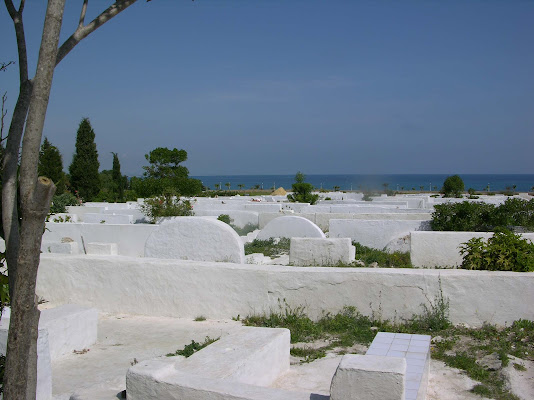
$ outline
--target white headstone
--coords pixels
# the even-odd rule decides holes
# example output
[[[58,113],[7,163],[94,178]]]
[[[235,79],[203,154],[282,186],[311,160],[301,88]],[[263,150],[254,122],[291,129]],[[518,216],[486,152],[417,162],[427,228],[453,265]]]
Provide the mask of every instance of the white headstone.
[[[256,238],[258,240],[267,240],[270,238],[282,238],[280,237],[288,238],[297,237],[320,238],[325,238],[326,236],[317,225],[305,218],[296,216],[285,216],[283,217],[275,218],[266,225],[258,234]]]
[[[145,245],[145,257],[206,261],[213,261],[239,263],[245,263],[244,246],[242,240],[232,228],[226,223],[201,217],[179,217],[162,223],[148,238]]]

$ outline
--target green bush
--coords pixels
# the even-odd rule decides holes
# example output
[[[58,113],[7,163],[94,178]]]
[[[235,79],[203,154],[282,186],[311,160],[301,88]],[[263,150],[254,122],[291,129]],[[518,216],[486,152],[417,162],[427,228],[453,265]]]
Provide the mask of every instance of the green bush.
[[[491,204],[476,202],[447,203],[434,206],[434,211],[432,215],[431,228],[435,231],[492,231],[499,228],[523,227],[529,230],[534,230],[534,198],[529,201],[516,198],[509,198],[504,203],[497,207]]]
[[[443,193],[445,197],[455,197],[459,198],[464,190],[464,183],[462,179],[458,175],[454,175],[446,178],[443,185],[441,193]]]
[[[305,175],[299,171],[295,177],[295,182],[292,186],[292,194],[288,194],[287,199],[291,202],[297,202],[308,203],[312,205],[316,203],[319,198],[319,194],[312,194],[313,189],[313,185],[309,183],[304,182],[305,178]]]
[[[460,252],[463,257],[461,268],[475,270],[496,270],[505,271],[528,272],[534,271],[534,244],[518,235],[506,230],[499,230],[486,242],[481,238],[473,238],[460,246]]]
[[[222,214],[218,216],[217,220],[218,220],[230,225],[231,223],[231,219],[229,215],[227,214]]]
[[[75,195],[68,192],[66,192],[60,195],[53,196],[52,203],[50,209],[50,214],[61,213],[66,213],[66,206],[80,205],[79,200]]]
[[[179,196],[175,195],[172,191],[167,191],[163,195],[147,199],[144,202],[140,207],[142,212],[149,218],[152,223],[156,222],[158,218],[162,217],[181,216],[189,216],[193,215],[191,202],[187,200],[180,200]]]
[[[381,250],[379,250],[364,246],[357,242],[351,242],[355,247],[356,259],[363,261],[366,266],[374,262],[378,263],[379,267],[408,268],[412,267],[410,256],[409,252],[404,252],[396,251],[391,253]]]

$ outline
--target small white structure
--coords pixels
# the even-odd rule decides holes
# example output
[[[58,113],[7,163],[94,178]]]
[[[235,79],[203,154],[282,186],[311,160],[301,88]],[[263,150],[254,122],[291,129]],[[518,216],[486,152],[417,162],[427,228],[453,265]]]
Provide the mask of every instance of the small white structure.
[[[232,228],[227,224],[218,220],[201,217],[179,217],[162,223],[148,238],[145,245],[145,257],[189,260],[227,262],[245,264],[244,246],[242,240]]]
[[[86,246],[86,253],[96,255],[118,255],[118,247],[117,243],[90,242]]]
[[[347,354],[349,355],[344,355],[332,380],[330,400],[405,400],[404,392],[405,388],[406,362],[404,358],[379,356]]]
[[[52,400],[52,369],[51,362],[56,359],[75,350],[83,350],[96,342],[97,336],[97,324],[98,314],[96,309],[69,304],[54,308],[41,311],[39,323],[37,346],[37,391],[36,400]],[[0,354],[6,354],[10,316],[8,312],[3,314],[0,323]]]
[[[43,240],[41,244],[41,252],[46,253],[70,254],[78,254],[79,250],[78,243],[73,241],[51,241]]]
[[[319,227],[307,219],[302,217],[292,216],[285,216],[274,219],[265,226],[258,234],[256,240],[267,240],[271,238],[291,238],[295,237],[308,238],[327,238]]]
[[[291,238],[289,260],[290,264],[297,266],[331,266],[339,264],[349,264],[353,262],[355,258],[355,248],[351,243],[350,238],[335,238],[331,239],[327,238]]]

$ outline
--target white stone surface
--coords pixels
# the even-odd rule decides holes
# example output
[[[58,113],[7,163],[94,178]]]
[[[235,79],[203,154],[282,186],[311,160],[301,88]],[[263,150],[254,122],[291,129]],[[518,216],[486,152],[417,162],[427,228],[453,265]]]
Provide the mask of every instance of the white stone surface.
[[[105,207],[99,206],[101,207],[93,207],[85,205],[86,206],[67,206],[66,209],[67,213],[70,214],[77,215],[78,217],[78,221],[83,222],[84,222],[84,215],[87,213],[102,213],[105,211]]]
[[[99,223],[104,224],[102,223],[117,224],[133,224],[134,222],[133,215],[113,214],[108,214],[103,212],[101,213],[85,213],[83,216],[83,223]]]
[[[428,232],[411,232],[410,251],[411,261],[414,267],[456,267],[462,264],[462,257],[460,253],[460,245],[475,237],[479,237],[487,239],[493,236],[493,233],[481,232],[438,232],[430,231]],[[522,237],[534,242],[534,233],[523,233]]]
[[[220,221],[208,219],[201,217],[181,217],[170,221],[162,223],[148,238],[145,245],[145,257],[205,261],[211,261],[241,263],[245,262],[243,241],[229,225]]]
[[[427,221],[412,220],[339,220],[331,219],[329,233],[331,238],[349,238],[365,246],[377,249],[384,249],[390,242],[406,236],[412,231],[429,229]]]
[[[44,239],[41,243],[41,252],[46,253],[70,254],[79,254],[78,242],[72,242],[50,241],[44,241]]]
[[[350,354],[343,357],[332,380],[330,400],[404,400],[405,379],[406,371],[406,362],[404,358],[377,356],[368,356]]]
[[[266,388],[289,369],[289,352],[290,332],[286,329],[280,329],[245,327],[236,334],[227,336],[206,347],[188,358],[176,357],[169,359],[157,359],[145,361],[131,367],[127,375],[127,391],[129,400],[138,400],[152,398],[160,398],[201,399],[205,398],[232,399],[238,398],[247,399],[261,398],[266,399],[265,395],[273,394],[273,399],[277,399],[282,390]],[[259,393],[261,397],[250,396]]]
[[[90,242],[86,244],[86,253],[93,255],[118,255],[118,247],[117,243],[110,243],[94,242]]]
[[[36,400],[52,400],[52,375],[51,360],[49,346],[49,337],[48,330],[39,328],[38,332],[37,347],[37,375]],[[3,317],[0,323],[0,354],[6,355],[9,324],[10,319]]]
[[[274,219],[270,222],[258,233],[257,238],[259,240],[267,240],[270,238],[290,238],[294,237],[315,238],[325,238],[324,234],[320,228],[312,222],[305,218],[292,216],[285,216]]]
[[[67,304],[54,308],[42,310],[39,322],[40,329],[47,329],[49,336],[49,347],[51,360],[54,360],[64,355],[69,354],[76,350],[83,350],[88,348],[96,342],[97,338],[98,311],[94,308],[85,307],[73,304]]]
[[[330,266],[338,264],[349,264],[355,260],[355,248],[351,243],[350,238],[338,238],[334,239],[330,238],[291,238],[290,247],[289,261],[291,265],[300,266]]]
[[[100,224],[70,224],[52,223],[48,222],[43,237],[43,241],[60,241],[66,237],[70,238],[78,243],[79,253],[84,253],[84,245],[91,242],[118,243],[118,254],[139,257],[143,257],[145,243],[148,237],[153,231],[157,229],[157,225],[149,224],[124,224],[120,225]]]
[[[338,312],[346,305],[354,306],[367,316],[381,308],[384,319],[407,318],[422,312],[422,304],[428,304],[441,294],[450,301],[450,319],[455,324],[463,323],[473,326],[480,326],[485,322],[501,325],[520,319],[534,320],[534,274],[517,272],[380,268],[290,267],[271,265],[267,266],[193,261],[150,259],[116,256],[64,255],[42,254],[38,271],[37,294],[53,304],[72,303],[94,307],[104,312],[195,318],[200,315],[229,319],[238,315],[267,312],[278,308],[278,299],[285,299],[292,307],[306,305],[306,313],[313,318],[319,318],[323,312]]]
[[[240,228],[244,228],[246,226],[252,226],[257,227],[259,222],[258,212],[247,211],[233,210],[224,211],[218,210],[195,210],[195,216],[214,216],[218,217],[222,214],[227,214],[231,218],[232,224]]]

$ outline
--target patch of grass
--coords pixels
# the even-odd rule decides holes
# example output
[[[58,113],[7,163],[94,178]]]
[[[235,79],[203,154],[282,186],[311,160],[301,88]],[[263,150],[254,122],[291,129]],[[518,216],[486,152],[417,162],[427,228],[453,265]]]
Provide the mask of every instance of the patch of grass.
[[[515,369],[519,371],[526,371],[527,369],[523,364],[515,363],[513,363],[514,370]]]
[[[275,238],[271,238],[267,240],[259,240],[255,239],[253,242],[245,244],[245,254],[261,253],[269,257],[273,258],[277,257],[281,255],[285,255],[289,254],[290,240],[289,238],[281,238],[278,240],[273,239]]]
[[[205,321],[206,319],[206,317],[202,315],[198,316],[193,320],[197,322]]]
[[[399,333],[428,334],[435,338],[431,347],[431,357],[443,361],[449,366],[463,370],[471,378],[482,383],[474,388],[472,392],[498,400],[519,400],[516,396],[509,392],[504,378],[500,369],[492,370],[477,361],[496,352],[504,367],[509,361],[509,355],[529,360],[534,360],[534,321],[516,320],[512,325],[504,328],[486,324],[479,328],[470,328],[462,326],[453,326],[449,319],[449,302],[440,292],[434,300],[422,305],[422,313],[400,321],[382,320],[379,312],[369,317],[361,314],[355,307],[347,306],[336,314],[326,313],[315,322],[306,315],[304,306],[292,307],[284,300],[279,302],[279,309],[268,315],[247,316],[242,322],[246,325],[286,328],[290,330],[292,342],[312,342],[319,339],[327,339],[330,344],[316,349],[299,346],[291,350],[292,355],[304,358],[303,362],[309,362],[324,356],[328,350],[340,347],[337,352],[342,353],[355,344],[369,345],[379,331]],[[514,362],[514,368],[521,370],[526,367]]]
[[[171,357],[179,355],[183,356],[187,358],[209,345],[220,339],[219,338],[212,339],[207,335],[203,343],[199,343],[193,340],[192,340],[190,344],[183,346],[185,348],[176,350],[174,353],[170,353],[166,354],[167,357]]]
[[[410,268],[412,268],[409,252],[404,252],[396,251],[391,253],[381,250],[379,250],[364,246],[357,242],[352,242],[356,250],[356,258],[364,262],[366,266],[376,261],[380,267]]]

